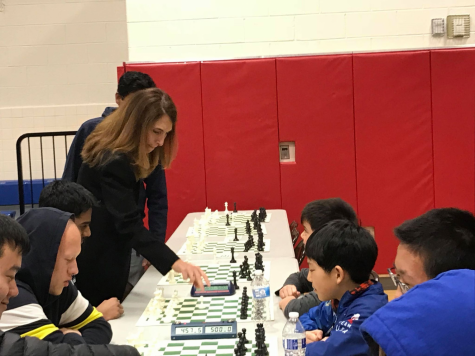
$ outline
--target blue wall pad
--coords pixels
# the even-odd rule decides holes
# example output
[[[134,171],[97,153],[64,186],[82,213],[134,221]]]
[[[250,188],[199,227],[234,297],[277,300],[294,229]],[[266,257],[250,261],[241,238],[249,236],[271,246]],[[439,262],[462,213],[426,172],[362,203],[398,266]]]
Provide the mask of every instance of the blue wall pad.
[[[7,180],[5,181],[0,181],[0,206],[9,205],[19,205],[18,181],[14,180]],[[43,188],[43,180],[41,179],[35,179],[32,181],[33,195],[33,203],[37,204],[38,202],[40,193]],[[30,180],[24,182],[25,204],[31,204],[31,189]],[[53,179],[45,179],[44,184],[47,185],[55,180]]]

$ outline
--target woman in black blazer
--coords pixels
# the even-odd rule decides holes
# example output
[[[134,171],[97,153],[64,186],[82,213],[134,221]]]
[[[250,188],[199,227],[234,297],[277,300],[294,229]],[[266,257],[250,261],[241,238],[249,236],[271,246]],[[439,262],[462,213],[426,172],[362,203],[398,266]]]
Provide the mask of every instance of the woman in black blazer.
[[[91,227],[91,236],[83,243],[81,252],[77,259],[79,272],[76,278],[76,285],[83,295],[95,306],[107,299],[115,297],[122,301],[126,286],[130,263],[131,248],[135,249],[164,275],[172,268],[175,272],[181,273],[199,288],[203,287],[202,277],[209,286],[207,275],[198,267],[183,261],[166,245],[154,237],[143,225],[142,213],[138,206],[139,189],[143,178],[147,177],[159,163],[167,169],[175,155],[177,145],[175,129],[177,116],[176,108],[171,98],[159,88],[150,88],[134,93],[126,98],[126,102],[100,123],[87,139],[82,152],[83,163],[78,176],[78,182],[90,191],[99,200],[99,205],[93,208]]]

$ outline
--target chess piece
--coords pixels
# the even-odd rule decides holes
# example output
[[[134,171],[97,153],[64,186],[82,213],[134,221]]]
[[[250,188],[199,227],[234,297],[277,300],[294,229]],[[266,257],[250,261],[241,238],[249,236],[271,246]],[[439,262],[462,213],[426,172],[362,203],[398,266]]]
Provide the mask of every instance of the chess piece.
[[[168,278],[167,280],[169,284],[176,284],[175,276],[175,272],[172,268],[172,270],[170,270],[168,274]]]
[[[230,226],[229,218],[229,214],[226,214],[226,222],[225,226]]]
[[[227,215],[229,213],[228,208],[228,204],[226,201],[225,203],[224,206],[225,204],[225,209],[224,214]]]
[[[178,304],[179,300],[178,291],[176,290],[174,290],[171,301],[171,303],[176,304],[174,305]]]
[[[239,290],[240,288],[237,283],[237,272],[235,271],[233,271],[233,282],[235,290]]]
[[[248,343],[249,342],[246,338],[246,328],[244,328],[242,329],[243,339],[244,343]]]
[[[237,213],[238,211],[237,212],[236,202],[234,202],[234,208],[233,213]]]
[[[238,236],[238,230],[236,227],[234,230],[234,240],[232,241],[239,241]]]
[[[236,261],[234,255],[234,251],[235,251],[234,247],[231,247],[231,253],[232,257],[230,261],[230,263],[236,263]]]
[[[198,309],[205,309],[206,307],[204,303],[204,297],[202,296],[200,296],[198,305]]]

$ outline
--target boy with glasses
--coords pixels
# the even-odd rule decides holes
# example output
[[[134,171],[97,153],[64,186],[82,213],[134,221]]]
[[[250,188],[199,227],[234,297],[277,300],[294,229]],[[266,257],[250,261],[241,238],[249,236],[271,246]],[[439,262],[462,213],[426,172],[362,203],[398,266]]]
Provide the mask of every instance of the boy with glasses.
[[[426,356],[433,355],[475,355],[475,330],[472,319],[475,314],[475,217],[469,212],[453,208],[445,208],[432,210],[414,219],[405,222],[395,229],[395,235],[400,240],[395,261],[395,272],[391,271],[393,280],[398,287],[397,299],[379,310],[364,322],[361,328],[363,334],[375,355],[379,352],[379,346],[388,356],[411,355]]]

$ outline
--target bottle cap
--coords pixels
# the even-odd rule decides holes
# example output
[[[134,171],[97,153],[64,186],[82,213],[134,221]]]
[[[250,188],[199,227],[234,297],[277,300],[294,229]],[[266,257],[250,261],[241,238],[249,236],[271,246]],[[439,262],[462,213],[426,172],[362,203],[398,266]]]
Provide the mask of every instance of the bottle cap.
[[[262,276],[262,270],[258,269],[256,271],[255,269],[254,275],[257,276]]]
[[[297,312],[290,312],[289,314],[289,318],[297,318],[299,317],[299,313]]]

